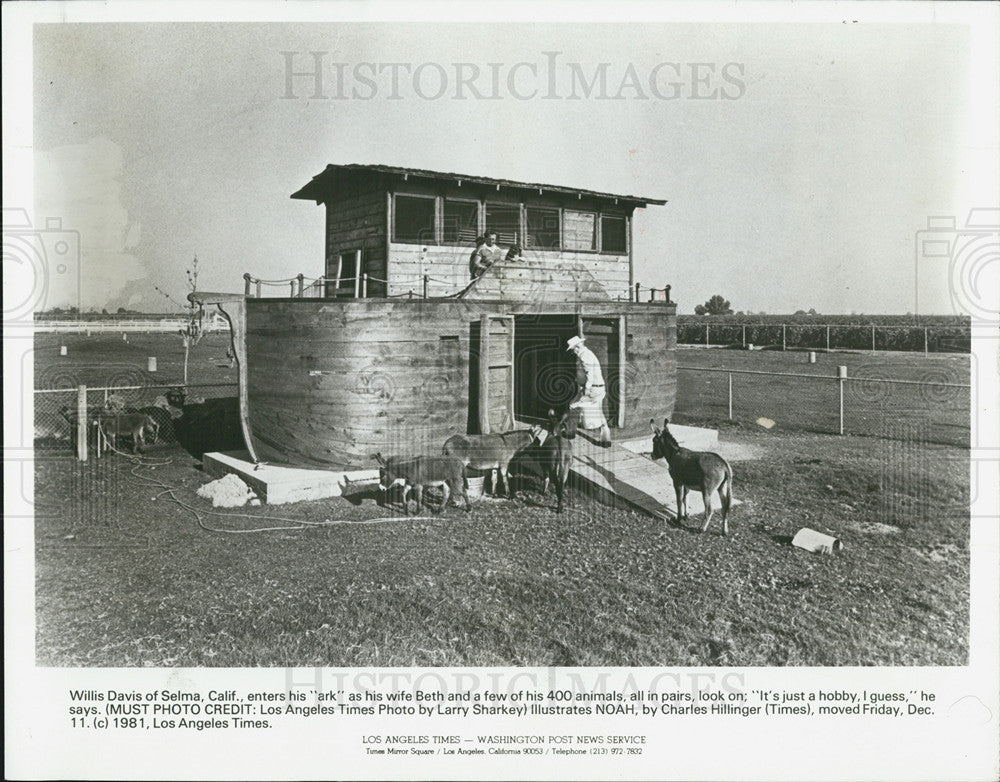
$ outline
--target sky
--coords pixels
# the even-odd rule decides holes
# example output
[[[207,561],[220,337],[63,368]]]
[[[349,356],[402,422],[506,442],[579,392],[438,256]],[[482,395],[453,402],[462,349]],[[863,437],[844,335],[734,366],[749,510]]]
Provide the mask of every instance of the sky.
[[[961,228],[971,207],[997,206],[996,177],[982,185],[982,171],[996,168],[996,134],[982,127],[970,26],[944,23],[892,24],[842,21],[819,23],[448,24],[316,23],[36,24],[33,40],[34,221],[62,220],[44,240],[53,243],[59,229],[79,245],[79,267],[50,273],[45,305],[68,305],[78,296],[84,308],[170,310],[185,294],[185,270],[197,255],[202,290],[241,291],[244,271],[266,279],[322,274],[324,208],[288,197],[328,163],[380,163],[668,199],[635,214],[635,278],[646,286],[670,284],[682,314],[720,293],[739,311],[782,313],[813,309],[825,314],[950,313],[958,308],[949,256],[917,257],[917,234],[932,217],[952,217]]]

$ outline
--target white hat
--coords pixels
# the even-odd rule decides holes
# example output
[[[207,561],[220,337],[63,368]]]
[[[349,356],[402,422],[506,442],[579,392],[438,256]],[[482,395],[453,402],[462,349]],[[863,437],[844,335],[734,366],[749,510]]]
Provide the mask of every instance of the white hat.
[[[567,345],[567,350],[571,350],[577,346],[582,345],[585,341],[583,337],[577,336],[573,336],[568,340]]]

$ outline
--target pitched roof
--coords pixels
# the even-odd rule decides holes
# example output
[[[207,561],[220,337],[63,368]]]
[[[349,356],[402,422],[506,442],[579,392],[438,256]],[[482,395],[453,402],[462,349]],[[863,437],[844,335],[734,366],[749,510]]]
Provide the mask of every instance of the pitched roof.
[[[313,200],[320,204],[324,192],[332,182],[337,173],[344,171],[363,171],[401,176],[405,179],[411,177],[439,180],[452,180],[462,183],[485,185],[492,187],[567,194],[577,196],[587,196],[610,200],[621,201],[638,206],[644,206],[648,204],[663,205],[667,200],[641,196],[618,194],[547,184],[522,182],[456,173],[370,164],[328,164],[324,170],[298,191],[291,195],[292,199]]]

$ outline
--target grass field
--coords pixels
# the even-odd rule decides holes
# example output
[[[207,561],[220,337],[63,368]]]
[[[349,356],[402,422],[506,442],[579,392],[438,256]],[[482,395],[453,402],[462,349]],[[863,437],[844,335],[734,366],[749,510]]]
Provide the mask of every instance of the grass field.
[[[968,447],[970,440],[970,390],[950,385],[969,385],[974,358],[964,354],[939,354],[834,352],[817,354],[817,363],[808,363],[808,353],[798,352],[682,348],[678,350],[679,369],[676,420],[682,423],[717,426],[728,422],[728,373],[702,371],[698,369],[733,370],[733,421],[757,429],[756,419],[766,417],[782,429],[820,433],[839,432],[839,386],[835,379],[838,366],[846,366],[849,380],[844,385],[845,433],[883,438],[945,444]],[[740,370],[808,375],[808,378],[773,375],[739,374]],[[893,380],[911,381],[907,384],[895,384]]]
[[[968,451],[957,446],[816,433],[785,425],[804,399],[796,396],[770,412],[779,425],[767,430],[747,420],[720,423],[722,441],[734,456],[734,494],[743,502],[733,512],[728,540],[714,527],[704,536],[622,509],[605,507],[571,489],[568,510],[559,517],[530,476],[523,479],[513,500],[476,502],[470,515],[454,507],[439,517],[406,518],[368,498],[242,509],[219,517],[194,491],[207,480],[196,457],[174,444],[154,446],[142,462],[119,456],[78,463],[63,449],[38,451],[36,463],[36,652],[40,666],[519,665],[961,665],[967,661],[969,588]],[[145,367],[145,355],[158,355],[161,382],[176,382],[180,340],[135,336],[125,354],[105,338],[69,344],[71,362],[58,363],[59,337],[36,348],[37,378],[52,377],[53,367],[98,373],[103,362]],[[754,361],[754,367],[789,367],[803,356],[683,350],[680,364]],[[191,356],[193,382],[226,380],[225,343],[199,345]],[[917,379],[931,371],[962,378],[962,364],[911,356],[912,365],[878,356],[878,369]],[[791,535],[805,526],[839,535],[846,548],[837,556],[813,555],[790,546]],[[682,374],[678,417],[719,423],[718,410],[690,402],[701,390]],[[870,356],[838,356],[795,368],[830,375],[835,361],[858,373]],[[216,531],[263,528],[285,529],[239,534]]]

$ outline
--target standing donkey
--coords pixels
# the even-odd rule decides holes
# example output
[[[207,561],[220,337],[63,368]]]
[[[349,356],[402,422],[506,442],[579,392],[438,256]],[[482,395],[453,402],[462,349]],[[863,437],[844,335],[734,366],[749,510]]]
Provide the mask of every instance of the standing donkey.
[[[676,491],[678,523],[687,517],[686,495],[689,489],[701,490],[705,508],[705,520],[701,532],[706,532],[713,514],[712,495],[717,491],[722,504],[723,534],[728,535],[728,524],[727,517],[732,501],[732,470],[727,461],[717,454],[709,452],[694,451],[681,447],[668,430],[668,419],[664,418],[663,430],[658,429],[651,418],[650,425],[653,435],[653,448],[652,457],[653,461],[663,458],[667,461],[670,475]]]

